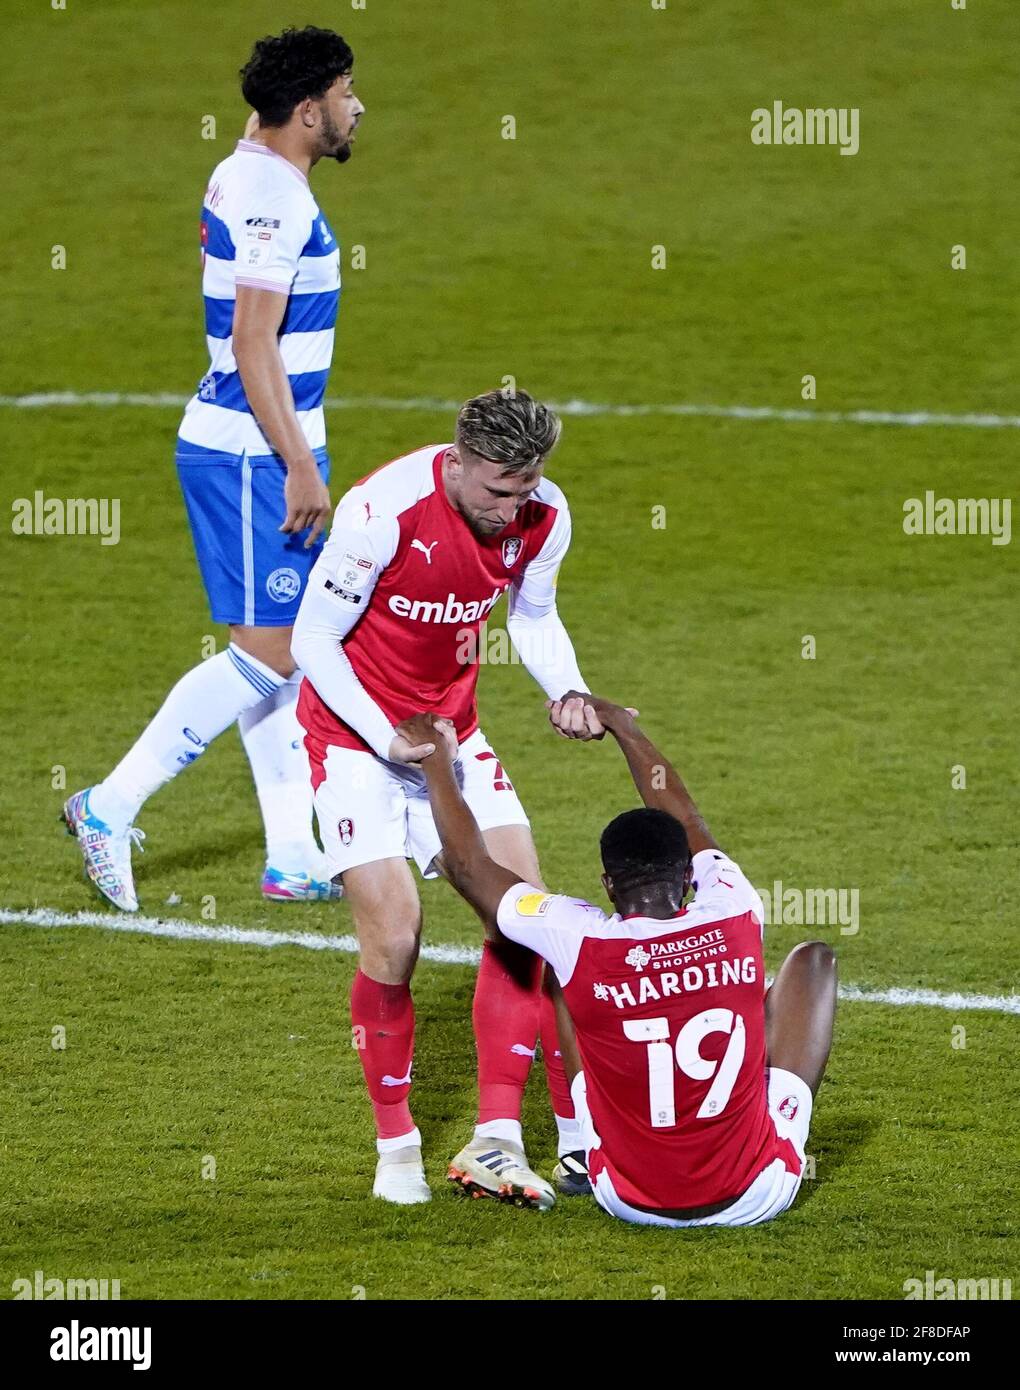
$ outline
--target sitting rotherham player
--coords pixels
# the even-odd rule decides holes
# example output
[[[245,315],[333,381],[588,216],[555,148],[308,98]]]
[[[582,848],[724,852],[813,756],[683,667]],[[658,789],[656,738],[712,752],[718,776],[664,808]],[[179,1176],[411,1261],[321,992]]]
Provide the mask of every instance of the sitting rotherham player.
[[[744,1225],[770,1220],[792,1204],[802,1180],[810,1115],[830,1050],[836,995],[835,956],[823,942],[802,943],[789,954],[770,989],[764,987],[761,899],[736,864],[718,848],[678,774],[639,729],[630,711],[589,696],[584,708],[591,722],[615,734],[646,807],[618,815],[602,833],[603,883],[616,911],[611,917],[587,902],[547,893],[492,860],[457,783],[446,739],[437,736],[434,716],[420,716],[399,726],[408,743],[434,742],[435,751],[421,761],[443,847],[444,872],[483,918],[490,941],[507,937],[543,955],[559,980],[560,1038],[596,1200],[608,1213],[634,1223],[667,1226]],[[691,886],[694,900],[681,906]]]
[[[424,877],[437,877],[440,846],[421,770],[410,765],[422,752],[397,735],[395,724],[425,707],[447,718],[456,730],[458,772],[490,853],[516,881],[541,882],[527,817],[503,765],[478,727],[476,692],[480,628],[504,592],[509,591],[508,631],[526,667],[552,699],[586,689],[555,603],[555,578],[570,541],[570,518],[562,492],[541,471],[561,429],[555,413],[523,392],[492,392],[468,401],[459,412],[453,445],[430,445],[385,465],[354,486],[339,504],[326,548],[313,571],[296,621],[293,652],[306,676],[298,706],[310,762],[318,823],[331,875],[341,877],[359,939],[360,959],[351,994],[352,1017],[376,1122],[378,1155],[374,1195],[402,1204],[429,1200],[418,1133],[409,1107],[415,1019],[409,984],[420,947],[421,909],[407,858],[413,858]],[[527,1166],[519,1121],[523,1093],[541,1030],[561,1155],[574,1155],[553,1174],[562,1192],[588,1191],[578,1128],[557,1047],[555,1008],[541,989],[543,962],[529,951],[503,940],[485,948],[474,993],[473,1022],[478,1054],[479,1112],[474,1136],[452,1162],[451,1176],[490,1196],[509,1189],[520,1203],[545,1208],[554,1203],[554,1189]],[[590,738],[579,697],[557,705],[554,726],[564,737]]]

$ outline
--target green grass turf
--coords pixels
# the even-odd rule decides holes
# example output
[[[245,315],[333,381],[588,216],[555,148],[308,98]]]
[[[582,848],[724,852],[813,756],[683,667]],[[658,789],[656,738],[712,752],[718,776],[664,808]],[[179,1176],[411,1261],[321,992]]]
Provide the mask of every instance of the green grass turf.
[[[800,376],[817,374],[820,409],[1016,410],[1017,185],[1002,176],[1012,155],[1006,64],[1020,24],[1006,2],[953,10],[902,3],[649,5],[402,3],[343,13],[368,114],[353,162],[316,171],[313,186],[345,246],[366,245],[367,270],[347,271],[332,394],[464,397],[509,373],[548,398],[800,405]],[[0,1297],[23,1274],[119,1276],[125,1297],[491,1297],[785,1297],[899,1297],[906,1277],[1020,1275],[1009,1175],[1015,1152],[1015,1018],[847,1003],[809,1145],[818,1169],[793,1211],[764,1230],[675,1234],[627,1229],[580,1202],[541,1218],[447,1195],[440,1175],[472,1117],[471,969],[423,964],[416,981],[420,1041],[414,1101],[439,1191],[430,1210],[399,1213],[370,1202],[371,1129],[346,1022],[351,957],[8,926],[0,934],[5,1005],[0,1017]],[[715,830],[757,883],[860,888],[861,932],[834,941],[846,982],[1010,993],[1017,988],[1016,544],[903,536],[902,500],[924,494],[1008,496],[1015,473],[1012,432],[571,416],[552,469],[573,504],[576,544],[561,577],[561,607],[592,685],[634,702],[693,785]],[[122,3],[28,13],[9,24],[9,322],[0,345],[2,390],[189,391],[204,368],[194,235],[203,183],[244,121],[233,77],[252,38],[284,21],[277,5],[167,4]],[[176,410],[0,411],[5,494],[120,497],[122,542],[4,535],[3,907],[95,908],[58,829],[57,765],[72,790],[105,773],[212,633],[171,466]],[[261,827],[245,759],[232,732],[144,810],[149,852],[137,862],[143,910],[197,920],[210,893],[219,923],[349,931],[346,908],[268,909],[257,895]],[[482,721],[528,805],[549,884],[595,896],[597,831],[633,797],[615,750],[560,745],[545,728],[539,695],[521,668],[482,671]],[[442,414],[340,410],[328,419],[337,483],[450,429]],[[751,146],[750,109],[772,102],[861,106],[861,154]],[[423,887],[428,941],[475,942],[474,918],[443,884]],[[526,1114],[534,1159],[553,1163],[552,1125],[537,1074]],[[780,925],[766,937],[771,969],[805,931]],[[295,18],[337,23],[335,6],[308,5]],[[518,140],[498,139],[505,113],[517,115]],[[948,269],[956,242],[967,245],[967,271]],[[48,268],[55,243],[68,247],[68,270]],[[667,270],[649,268],[655,243],[668,246]],[[219,139],[199,138],[205,114],[218,117]],[[202,1155],[217,1157],[217,1180],[200,1179]],[[67,1027],[66,1051],[49,1047],[54,1025]]]

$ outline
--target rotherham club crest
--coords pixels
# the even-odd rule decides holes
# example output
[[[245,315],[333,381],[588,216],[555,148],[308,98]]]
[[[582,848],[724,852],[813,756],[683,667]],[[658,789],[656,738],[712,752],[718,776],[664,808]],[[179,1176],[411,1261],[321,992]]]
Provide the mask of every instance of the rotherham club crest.
[[[339,821],[338,826],[338,832],[342,845],[349,846],[352,842],[354,831],[354,823],[352,819],[348,818],[344,818]]]
[[[512,568],[518,557],[523,546],[523,541],[521,537],[511,537],[504,540],[502,544],[502,556],[504,564],[507,569]]]

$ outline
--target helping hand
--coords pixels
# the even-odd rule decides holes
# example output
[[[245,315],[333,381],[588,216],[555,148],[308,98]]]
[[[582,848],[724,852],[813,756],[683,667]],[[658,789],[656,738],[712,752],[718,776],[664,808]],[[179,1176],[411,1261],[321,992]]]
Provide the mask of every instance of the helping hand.
[[[631,722],[640,712],[633,707],[623,707],[591,694],[569,691],[558,701],[547,700],[546,705],[550,712],[550,721],[560,736],[585,741],[602,739],[607,730],[614,731]]]
[[[447,718],[430,714],[417,714],[401,722],[397,727],[388,755],[391,761],[406,764],[419,764],[426,758],[438,753],[441,758],[455,759],[458,751],[458,743],[454,723]]]

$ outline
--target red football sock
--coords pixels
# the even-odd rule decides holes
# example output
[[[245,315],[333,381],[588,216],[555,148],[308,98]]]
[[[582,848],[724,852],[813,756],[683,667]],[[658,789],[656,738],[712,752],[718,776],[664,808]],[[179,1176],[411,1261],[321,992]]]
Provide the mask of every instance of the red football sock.
[[[351,992],[351,1013],[357,1045],[374,1112],[377,1134],[380,1139],[397,1138],[415,1129],[408,1102],[414,1045],[414,1008],[409,984],[392,985],[378,982],[368,977],[359,968],[355,975]]]
[[[531,952],[513,943],[484,943],[473,1002],[473,1022],[478,1058],[479,1092],[478,1124],[500,1119],[519,1120],[523,1095],[535,1050],[538,1035],[539,1001],[543,962]]]
[[[540,1034],[548,1087],[554,1115],[564,1119],[573,1119],[575,1115],[573,1103],[560,1050],[555,1005],[547,992],[543,989],[540,1008]]]

